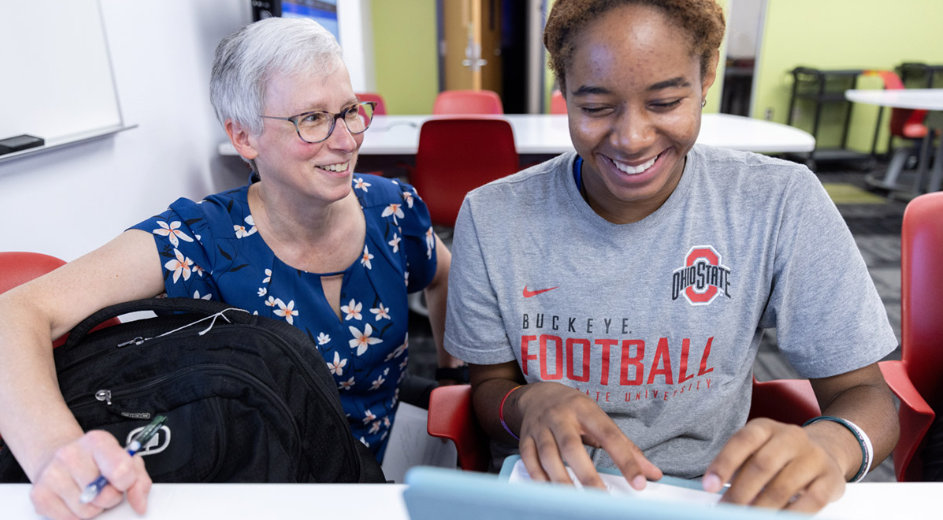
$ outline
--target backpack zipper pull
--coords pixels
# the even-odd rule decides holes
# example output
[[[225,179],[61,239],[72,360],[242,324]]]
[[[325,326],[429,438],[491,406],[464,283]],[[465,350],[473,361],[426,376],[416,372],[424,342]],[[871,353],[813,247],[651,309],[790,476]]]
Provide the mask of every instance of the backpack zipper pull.
[[[95,393],[95,398],[99,401],[104,401],[108,406],[112,405],[111,397],[112,395],[111,391],[106,389],[102,389]]]
[[[142,337],[136,337],[132,339],[118,344],[116,348],[120,348],[131,345],[140,345],[147,340]]]

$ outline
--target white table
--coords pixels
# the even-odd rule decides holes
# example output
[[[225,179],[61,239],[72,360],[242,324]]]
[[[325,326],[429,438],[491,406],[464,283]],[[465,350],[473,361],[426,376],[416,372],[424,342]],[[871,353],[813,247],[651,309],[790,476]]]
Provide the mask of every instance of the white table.
[[[703,114],[698,143],[741,150],[767,153],[808,152],[814,150],[815,140],[809,133],[793,127],[767,121],[725,114]],[[499,117],[511,122],[518,151],[520,155],[554,155],[573,150],[566,115],[554,115],[508,114],[503,116],[476,116],[481,117]],[[360,156],[414,156],[417,152],[420,128],[423,122],[438,116],[422,115],[376,116],[371,126],[364,135],[364,140],[360,150]],[[223,155],[235,155],[235,151],[229,142],[219,145],[219,153]]]
[[[846,90],[845,95],[848,100],[855,102],[895,108],[916,109],[943,112],[943,89],[903,89],[901,90]],[[929,163],[931,139],[926,139],[921,150],[918,170],[912,189],[912,195],[918,195],[922,190],[923,179]],[[943,159],[943,139],[937,151],[937,159],[933,167],[927,191],[939,191],[943,180]],[[878,184],[889,189],[899,189],[895,175],[894,178],[884,178]],[[943,122],[938,127],[943,127]],[[929,117],[928,122],[933,120]]]
[[[228,520],[254,520],[264,518],[296,518],[366,520],[408,520],[409,516],[402,498],[405,485],[309,485],[243,484],[155,484],[150,494],[148,512],[144,517],[138,516],[126,502],[100,516],[102,520],[130,519],[203,520],[223,517]],[[860,483],[847,485],[844,496],[821,512],[816,518],[859,520],[906,518],[910,520],[939,518],[939,498],[943,492],[943,483]],[[2,484],[0,488],[0,519],[37,519],[29,499],[29,484]]]

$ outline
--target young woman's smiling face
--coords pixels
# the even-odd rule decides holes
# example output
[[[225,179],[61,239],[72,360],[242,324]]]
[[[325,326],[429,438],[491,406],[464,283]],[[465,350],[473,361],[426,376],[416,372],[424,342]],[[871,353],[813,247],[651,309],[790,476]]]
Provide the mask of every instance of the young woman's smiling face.
[[[687,153],[695,142],[699,131],[702,101],[714,79],[714,66],[701,77],[700,57],[692,53],[690,39],[657,9],[640,5],[630,5],[613,9],[585,26],[574,39],[574,49],[567,63],[565,75],[570,134],[576,150],[584,160],[582,179],[591,205],[603,218],[618,223],[639,221],[659,208],[670,195],[681,178]]]

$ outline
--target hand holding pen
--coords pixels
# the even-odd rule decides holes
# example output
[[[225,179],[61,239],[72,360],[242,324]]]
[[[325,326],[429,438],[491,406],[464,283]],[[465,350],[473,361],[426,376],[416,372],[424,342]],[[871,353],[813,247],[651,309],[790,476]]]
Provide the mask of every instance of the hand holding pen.
[[[159,430],[166,417],[158,415],[151,423],[132,437],[132,438],[125,448],[130,456],[134,456]],[[87,504],[93,501],[101,492],[108,483],[107,479],[101,474],[98,478],[87,486],[81,495],[79,500],[81,504]]]

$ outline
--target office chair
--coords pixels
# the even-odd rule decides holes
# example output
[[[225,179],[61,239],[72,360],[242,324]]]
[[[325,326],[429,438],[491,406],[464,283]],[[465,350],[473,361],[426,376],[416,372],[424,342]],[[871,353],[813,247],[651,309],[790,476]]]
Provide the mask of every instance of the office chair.
[[[374,115],[387,115],[384,98],[380,94],[374,93],[357,93],[356,95],[359,101],[366,102],[372,101],[376,103],[374,111]]]
[[[490,463],[489,439],[477,422],[472,403],[472,393],[470,384],[439,387],[432,391],[429,404],[427,430],[431,436],[452,440],[457,447],[459,466],[465,471],[487,471]],[[753,397],[749,418],[766,417],[783,422],[802,424],[810,418],[820,415],[820,409],[808,380],[777,380],[762,382],[753,379]]]
[[[927,114],[927,110],[919,110],[896,108],[892,108],[890,120],[890,133],[888,139],[888,154],[892,154],[884,178],[879,184],[884,187],[894,189],[897,185],[897,180],[915,149],[920,150],[924,140],[933,138],[923,122]],[[881,78],[886,90],[897,90],[906,88],[895,72],[887,70],[868,70],[863,73],[867,76],[877,76]],[[884,108],[880,108],[872,149],[876,148],[877,136],[879,131]],[[894,147],[894,138],[906,139],[917,146]]]
[[[58,258],[40,253],[28,252],[0,252],[0,294],[13,288],[52,271],[66,263],[66,262]],[[118,324],[120,320],[116,318],[106,322],[95,329]],[[68,333],[52,343],[54,348],[64,344]]]
[[[901,237],[901,360],[884,361],[879,364],[890,387],[901,401],[899,410],[900,438],[892,456],[898,481],[921,481],[923,477],[921,454],[924,440],[936,414],[931,405],[939,405],[943,399],[943,289],[937,271],[943,263],[943,191],[919,196],[911,201],[905,209]]]
[[[562,94],[560,90],[554,90],[551,97],[550,114],[559,115],[567,115],[567,110],[566,101]]]
[[[480,114],[503,115],[503,106],[500,98],[495,92],[488,90],[445,90],[436,96],[432,112],[435,115],[455,115]]]
[[[470,191],[489,182],[518,171],[519,167],[519,158],[516,150],[512,128],[507,121],[500,119],[478,118],[429,119],[421,127],[415,167],[410,176],[410,181],[427,205],[434,225],[449,227],[454,227],[456,217],[466,194]]]

